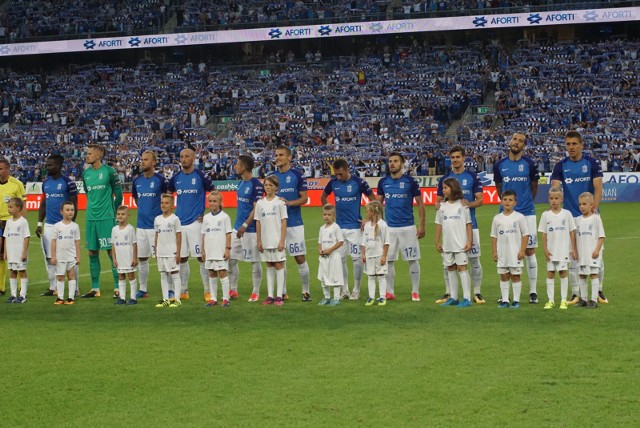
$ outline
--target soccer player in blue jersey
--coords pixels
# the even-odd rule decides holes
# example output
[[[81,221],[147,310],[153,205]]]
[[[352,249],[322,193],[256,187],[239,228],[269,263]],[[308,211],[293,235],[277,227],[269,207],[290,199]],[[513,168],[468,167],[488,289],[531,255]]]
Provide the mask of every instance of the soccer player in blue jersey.
[[[309,267],[306,260],[306,248],[304,228],[301,212],[301,206],[305,205],[308,201],[307,181],[303,174],[291,166],[292,152],[287,146],[281,145],[275,150],[275,162],[277,169],[273,174],[279,179],[279,186],[277,194],[286,204],[288,217],[287,222],[286,250],[295,260],[297,264],[302,287],[302,301],[311,301],[309,286],[310,276]]]
[[[463,194],[462,202],[463,206],[469,208],[472,222],[473,245],[471,249],[468,253],[471,277],[474,289],[474,294],[473,301],[478,304],[486,303],[481,294],[481,287],[483,272],[480,260],[481,253],[480,248],[480,236],[477,222],[475,214],[475,209],[483,204],[483,191],[482,186],[475,172],[467,168],[467,160],[465,160],[465,151],[463,147],[457,145],[450,148],[449,155],[451,162],[451,169],[444,175],[440,178],[437,188],[437,195],[436,210],[440,209],[440,204],[444,198],[444,194],[442,188],[444,180],[448,178],[454,178],[460,183]],[[450,297],[450,292],[448,280],[447,268],[445,266],[444,274],[446,289],[444,297],[436,301],[437,304],[441,304],[447,301]]]
[[[576,131],[568,131],[565,136],[565,147],[568,155],[555,165],[551,177],[552,187],[562,187],[564,195],[564,208],[570,211],[575,218],[582,215],[579,209],[579,197],[584,191],[593,194],[594,213],[598,213],[599,206],[602,198],[603,182],[603,174],[600,162],[593,158],[583,153],[584,145],[581,134]],[[569,278],[572,291],[572,297],[568,303],[575,304],[579,302],[579,263],[572,258],[569,271]],[[604,264],[602,264],[599,273],[600,286],[598,303],[609,303],[602,290]]]
[[[377,191],[380,202],[385,201],[385,218],[389,227],[390,245],[388,253],[387,300],[395,300],[394,282],[395,278],[395,262],[398,258],[398,251],[402,256],[403,260],[408,261],[412,290],[411,297],[412,301],[420,301],[419,291],[420,283],[420,249],[418,240],[425,236],[425,211],[420,189],[416,180],[409,175],[404,173],[405,159],[401,153],[395,151],[388,156],[389,174],[379,180]],[[416,228],[413,211],[413,205],[414,199],[418,207],[419,217],[419,224]]]
[[[139,288],[135,298],[148,298],[149,257],[155,253],[154,244],[155,240],[154,219],[163,213],[160,206],[162,195],[168,192],[169,182],[164,176],[156,172],[157,156],[154,151],[148,150],[142,153],[140,163],[141,174],[132,181],[132,195],[138,207],[137,226],[136,234],[137,242]]]
[[[77,197],[78,193],[76,183],[67,176],[62,175],[62,169],[64,158],[58,154],[52,154],[45,161],[45,168],[47,172],[47,177],[42,185],[42,196],[39,209],[37,226],[35,231],[36,235],[40,238],[45,259],[47,272],[49,283],[49,287],[41,296],[52,296],[56,295],[56,266],[51,264],[51,241],[56,223],[62,220],[61,207],[64,201],[71,201],[74,207],[73,222],[77,214]]]
[[[348,162],[344,159],[337,159],[333,162],[334,176],[327,184],[321,196],[321,202],[323,206],[327,204],[329,195],[333,193],[335,197],[336,215],[336,222],[343,231],[345,242],[340,249],[340,253],[342,260],[343,278],[344,278],[342,294],[343,299],[350,299],[355,300],[359,299],[361,281],[363,273],[363,266],[361,258],[362,232],[361,201],[364,194],[371,200],[377,200],[375,193],[365,181],[350,173]],[[347,262],[347,255],[350,255],[353,263],[354,277],[354,285],[351,293],[349,293]]]
[[[168,190],[177,194],[176,209],[175,215],[180,219],[182,230],[181,237],[182,241],[181,248],[180,278],[182,287],[180,301],[189,299],[188,286],[190,271],[188,260],[189,255],[198,259],[200,267],[200,274],[204,289],[204,299],[207,303],[210,299],[208,273],[201,255],[201,233],[202,221],[205,209],[206,193],[214,189],[212,182],[199,170],[195,168],[195,152],[187,147],[180,152],[181,171],[172,177],[169,183]]]
[[[534,202],[538,188],[539,175],[536,162],[524,155],[526,140],[526,134],[515,132],[510,140],[508,156],[495,163],[493,171],[497,192],[500,197],[505,190],[513,190],[517,196],[517,203],[514,210],[525,216],[529,230],[529,240],[525,254],[526,265],[530,286],[529,304],[538,304],[537,287],[537,259],[534,251],[538,247],[537,238],[536,215]],[[502,205],[499,210],[502,211]]]
[[[264,197],[264,188],[260,180],[254,177],[252,171],[255,165],[254,157],[247,155],[240,155],[235,166],[236,173],[241,179],[237,191],[237,203],[236,218],[232,235],[231,248],[229,266],[230,298],[238,299],[238,261],[241,260],[252,264],[252,282],[253,288],[248,302],[257,302],[259,298],[262,275],[262,268],[257,244],[256,225],[254,218],[256,202]]]

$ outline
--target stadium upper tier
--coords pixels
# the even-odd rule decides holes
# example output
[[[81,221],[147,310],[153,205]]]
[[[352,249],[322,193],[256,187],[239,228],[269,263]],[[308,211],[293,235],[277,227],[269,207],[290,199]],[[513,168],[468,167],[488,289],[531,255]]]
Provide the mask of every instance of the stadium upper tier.
[[[0,7],[0,40],[12,42],[35,40],[124,35],[197,31],[316,24],[338,22],[356,22],[445,16],[578,9],[621,7],[638,4],[638,0],[626,1],[588,1],[580,2],[556,0],[416,0],[410,1],[402,0],[380,1],[364,0],[345,1],[339,0],[307,0],[274,2],[270,0],[206,1],[186,0],[61,0],[55,1],[7,0]]]
[[[308,62],[270,64],[270,75],[249,67],[217,68],[201,64],[152,64],[145,62],[132,69],[109,65],[71,66],[67,71],[40,75],[11,73],[1,81],[2,114],[0,136],[0,155],[10,158],[16,166],[16,174],[27,182],[42,178],[42,158],[53,151],[65,155],[67,172],[77,177],[82,173],[82,149],[91,141],[105,145],[109,160],[128,181],[134,173],[142,149],[155,148],[167,173],[177,167],[176,156],[186,143],[198,149],[198,166],[215,178],[231,178],[235,161],[242,150],[252,152],[265,172],[272,168],[273,148],[282,143],[295,148],[295,162],[311,176],[328,175],[330,161],[338,156],[348,158],[361,174],[378,175],[384,173],[383,161],[389,152],[397,149],[408,156],[413,173],[425,174],[429,156],[438,158],[438,171],[444,171],[448,148],[457,141],[465,146],[481,170],[491,171],[492,162],[504,155],[505,142],[514,131],[529,133],[529,153],[547,173],[564,153],[562,135],[569,129],[579,129],[585,137],[586,148],[602,158],[611,169],[636,169],[635,146],[640,144],[640,67],[638,42],[609,41],[591,44],[561,43],[550,46],[525,45],[510,53],[495,44],[445,47],[414,46],[363,53],[360,57],[322,59],[319,53],[308,55]],[[492,104],[495,96],[496,114],[464,122],[455,135],[445,135],[450,124],[463,116],[468,107],[481,104],[486,97]],[[215,130],[212,124],[224,118],[226,123]]]

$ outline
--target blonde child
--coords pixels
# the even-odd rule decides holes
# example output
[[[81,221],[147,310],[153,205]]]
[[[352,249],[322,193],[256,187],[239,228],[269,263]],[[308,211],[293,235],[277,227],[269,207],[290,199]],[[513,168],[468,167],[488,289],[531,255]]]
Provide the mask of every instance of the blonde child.
[[[284,285],[285,279],[284,264],[286,259],[285,246],[287,220],[288,216],[285,203],[275,195],[279,185],[279,180],[274,174],[264,179],[265,197],[256,203],[255,213],[257,245],[261,260],[267,264],[267,284],[268,298],[262,303],[265,305],[274,304],[279,306],[283,305]],[[276,296],[274,300],[274,278],[277,286]]]
[[[543,309],[551,309],[555,307],[554,296],[556,270],[560,279],[560,286],[561,298],[560,309],[568,309],[567,299],[569,278],[568,273],[570,258],[577,260],[577,254],[575,230],[576,228],[574,218],[568,210],[562,208],[563,198],[563,190],[559,187],[552,187],[549,192],[549,210],[544,211],[540,219],[538,230],[541,234],[543,247],[547,264],[547,290],[548,300]]]
[[[389,233],[387,224],[384,220],[384,213],[382,204],[377,201],[372,201],[367,204],[365,208],[367,222],[364,224],[361,249],[362,253],[362,261],[364,265],[364,271],[368,278],[368,288],[369,296],[364,306],[372,306],[376,301],[379,306],[385,306],[387,302],[386,296],[387,290],[387,283],[386,276],[388,273],[388,265],[387,260],[390,243]],[[378,283],[380,297],[376,300],[375,297],[375,290],[376,278]]]
[[[217,305],[218,277],[219,277],[222,290],[222,307],[230,307],[230,291],[228,274],[231,245],[231,236],[233,230],[230,217],[222,210],[222,196],[220,192],[216,191],[211,191],[208,197],[209,206],[211,211],[203,217],[202,228],[202,259],[205,260],[205,267],[208,271],[209,277],[209,291],[211,298],[204,306],[211,307]]]
[[[118,281],[119,297],[114,304],[118,305],[122,305],[126,304],[133,305],[137,304],[137,294],[136,269],[138,261],[137,241],[135,228],[129,222],[129,208],[123,205],[117,208],[116,215],[116,221],[118,224],[112,228],[111,240],[113,248],[112,255],[113,263],[118,273]],[[128,278],[130,286],[130,299],[127,303],[126,296],[126,283]]]
[[[173,196],[164,193],[161,197],[161,206],[162,214],[157,216],[154,220],[155,239],[154,244],[155,254],[161,278],[162,300],[155,306],[159,308],[166,307],[177,307],[181,306],[180,296],[182,289],[179,271],[180,262],[181,236],[182,232],[180,220],[172,211],[173,207]],[[169,279],[170,277],[174,288],[174,299],[169,300]]]
[[[62,220],[55,224],[51,244],[51,262],[56,268],[56,282],[57,294],[56,305],[70,305],[75,304],[74,298],[76,294],[77,287],[76,266],[80,264],[80,230],[78,225],[73,220],[75,213],[75,205],[70,201],[65,201],[61,206]],[[65,274],[68,280],[68,297],[66,301],[64,299],[64,288]]]
[[[499,308],[520,308],[519,304],[522,287],[521,277],[527,245],[529,240],[529,231],[526,216],[514,210],[517,203],[517,194],[512,190],[507,190],[502,193],[501,204],[504,210],[493,218],[491,229],[492,249],[493,259],[497,264],[497,271],[500,277],[501,298],[499,304]],[[513,289],[513,300],[510,307],[509,300],[510,281]]]
[[[600,215],[594,213],[594,196],[589,192],[584,192],[579,197],[578,202],[580,211],[582,215],[575,218],[576,226],[576,241],[578,252],[579,275],[580,279],[579,283],[581,299],[576,305],[591,308],[597,308],[598,304],[598,295],[600,282],[599,275],[602,265],[602,251],[605,238],[605,233],[602,221]],[[586,303],[588,292],[587,277],[591,278],[591,299]]]
[[[318,275],[324,294],[324,298],[320,301],[319,305],[325,305],[334,306],[340,303],[341,290],[344,283],[344,279],[342,271],[342,260],[339,249],[344,245],[344,237],[341,229],[335,221],[336,215],[335,205],[327,204],[323,206],[323,217],[324,225],[320,227],[319,233],[318,244],[319,262]],[[329,298],[331,295],[330,288],[334,288],[334,299]]]
[[[28,222],[21,214],[23,207],[23,200],[20,198],[11,198],[7,204],[8,212],[11,217],[6,223],[3,234],[4,238],[4,258],[7,262],[10,273],[10,286],[11,296],[8,298],[7,303],[24,303],[27,301],[26,294],[27,296],[28,281],[26,268],[30,234]],[[18,279],[20,282],[20,295],[17,297],[18,283]]]
[[[457,179],[452,177],[444,180],[442,188],[444,199],[436,214],[435,247],[442,255],[443,264],[447,269],[450,291],[450,298],[440,306],[450,306],[467,307],[471,306],[470,276],[467,270],[468,258],[467,253],[472,247],[473,240],[472,223],[469,209],[462,204],[463,194],[461,186]],[[463,295],[462,302],[458,298],[458,281],[457,274],[459,274],[462,285]]]

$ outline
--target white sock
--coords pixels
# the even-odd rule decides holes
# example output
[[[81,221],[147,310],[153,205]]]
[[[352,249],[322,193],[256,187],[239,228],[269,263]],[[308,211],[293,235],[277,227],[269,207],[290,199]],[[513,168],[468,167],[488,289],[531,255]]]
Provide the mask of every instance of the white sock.
[[[520,300],[521,293],[522,289],[522,281],[517,281],[519,282],[512,282],[513,292],[513,301],[515,302],[519,302]]]
[[[262,266],[260,262],[252,262],[252,274],[253,294],[260,295],[260,287],[263,273]]]
[[[132,300],[136,300],[137,286],[137,281],[135,277],[133,279],[129,280],[130,291],[130,295]]]
[[[49,282],[49,289],[53,291],[55,291],[57,287],[56,275],[55,270],[56,272],[56,266],[49,263],[46,264],[47,268],[47,274]]]
[[[334,300],[340,300],[341,296],[341,292],[342,290],[340,286],[335,286],[333,287],[334,293]]]
[[[180,301],[180,294],[182,294],[182,285],[181,276],[179,272],[175,272],[177,273],[171,273],[171,279],[173,283],[174,291],[175,295],[174,298],[178,301]]]
[[[118,282],[118,287],[120,299],[126,299],[126,279],[119,279]]]
[[[509,290],[510,282],[508,281],[500,281],[501,298],[502,302],[504,302],[508,303],[509,301]]]
[[[445,283],[445,294],[450,295],[450,287],[448,274],[448,270],[446,266],[443,266],[443,271]]]
[[[27,292],[28,286],[28,278],[25,277],[20,280],[21,289],[20,291],[20,295],[21,297],[26,299]]]
[[[200,272],[204,293],[209,287],[209,272],[205,267],[205,263],[199,261],[200,268]]]
[[[310,274],[310,270],[308,264],[306,261],[301,264],[297,264],[299,276],[301,281],[302,293],[309,293]]]
[[[386,280],[386,276],[384,275],[379,275],[381,276],[377,276],[378,284],[381,298],[386,298],[387,286]]]
[[[238,288],[238,279],[239,275],[238,260],[230,259],[229,262],[229,269],[228,273],[229,283],[230,289],[237,292]]]
[[[586,301],[589,300],[588,297],[588,289],[587,278],[584,278],[580,277],[579,282],[579,294],[580,298]],[[593,286],[593,281],[592,284]]]
[[[148,288],[149,265],[149,259],[143,261],[139,261],[138,266],[138,278],[140,286],[140,290],[144,292],[148,292]]]
[[[591,279],[591,284],[592,288],[591,299],[595,302],[599,301],[598,300],[598,292],[600,289],[600,282],[599,278],[593,278],[595,279]]]
[[[395,294],[395,262],[393,261],[387,261],[388,265],[388,272],[386,276],[387,282],[387,292],[391,294]]]
[[[454,300],[458,300],[458,283],[457,272],[454,270],[450,271],[448,270],[447,272],[449,280],[450,290],[450,295]]]
[[[170,274],[167,272],[160,272],[161,282],[161,286],[162,296],[163,300],[168,300],[168,296],[169,288],[168,278]]]
[[[275,271],[275,267],[271,266],[267,266],[267,296],[273,298],[274,296],[274,285],[276,273]]]
[[[459,271],[460,279],[462,287],[463,294],[463,298],[469,300],[470,302],[471,298],[470,279],[468,271],[464,270],[466,271]]]
[[[604,261],[601,262],[601,267],[598,274],[599,284],[599,291],[602,291],[603,289],[604,271]]]
[[[526,260],[526,265],[530,288],[530,293],[537,293],[537,278],[538,274],[537,259],[535,254],[530,256],[525,256]]]
[[[321,285],[323,293],[325,299],[330,299],[330,290],[328,286],[327,286],[323,283],[321,283]]]
[[[410,278],[412,289],[412,293],[419,293],[420,285],[421,268],[418,260],[409,260],[409,266]]]
[[[217,277],[209,277],[208,280],[208,290],[211,296],[212,301],[213,300],[217,300]]]
[[[362,277],[364,268],[363,266],[362,259],[360,258],[355,258],[357,259],[352,259],[353,261],[354,277],[354,282],[353,291],[357,293],[361,292],[360,291]]]
[[[77,287],[77,280],[73,279],[75,280],[70,280],[68,281],[69,291],[69,298],[74,299],[75,299],[75,295]],[[62,289],[64,289],[64,285],[62,285]]]
[[[285,280],[284,277],[284,269],[276,269],[276,280],[277,296],[282,297],[284,293]]]
[[[480,262],[480,257],[469,257],[470,273],[471,280],[474,288],[473,294],[481,294],[481,286],[483,275],[483,271],[482,266]]]
[[[554,302],[555,279],[551,279],[547,278],[546,281],[547,289],[547,293],[548,299],[550,302]]]
[[[10,278],[10,288],[11,296],[16,297],[17,297],[17,278]]]
[[[222,296],[223,300],[229,300],[230,298],[230,294],[229,277],[227,276],[228,277],[220,278],[220,282],[222,290]]]
[[[580,281],[577,262],[570,262],[569,273],[569,280],[571,285],[572,293],[573,294],[578,295],[580,294],[579,287],[579,281]]]
[[[341,290],[344,294],[349,292],[348,281],[347,257],[345,256],[342,260],[343,281],[343,286],[342,284]]]
[[[568,286],[569,280],[568,276],[564,278],[560,278],[560,283],[561,301],[565,301],[567,300]]]
[[[64,299],[64,281],[57,281],[56,283],[57,295],[58,299]]]
[[[174,291],[176,295],[183,293],[188,293],[188,288],[190,273],[190,269],[189,262],[180,262],[179,273],[180,287],[182,291],[178,292],[174,280]],[[171,277],[173,282],[174,275],[172,273]]]
[[[375,299],[375,288],[376,284],[375,282],[375,278],[373,275],[369,275],[371,276],[368,276],[368,292],[369,298],[374,299]]]

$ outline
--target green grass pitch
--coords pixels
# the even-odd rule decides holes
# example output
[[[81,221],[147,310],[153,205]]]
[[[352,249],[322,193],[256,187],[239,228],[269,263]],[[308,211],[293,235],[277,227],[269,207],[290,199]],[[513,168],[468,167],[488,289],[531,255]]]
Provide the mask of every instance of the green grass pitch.
[[[0,390],[4,401],[1,426],[49,427],[136,426],[454,426],[638,426],[640,402],[640,341],[638,333],[638,252],[640,204],[604,204],[602,214],[607,235],[605,255],[606,269],[604,288],[611,303],[594,310],[578,309],[544,311],[541,305],[524,304],[520,310],[498,310],[495,303],[499,296],[498,277],[490,255],[489,227],[497,206],[482,206],[477,213],[480,224],[486,305],[476,305],[465,310],[439,307],[433,303],[444,289],[440,259],[434,248],[434,208],[427,206],[427,237],[422,240],[422,302],[411,303],[407,264],[397,262],[396,292],[399,300],[384,307],[365,307],[363,299],[333,308],[316,306],[321,293],[317,279],[317,234],[321,221],[320,208],[304,209],[313,302],[303,304],[294,260],[288,260],[288,288],[291,299],[281,308],[248,303],[250,267],[241,263],[240,298],[229,309],[203,307],[197,262],[191,261],[190,300],[177,310],[154,308],[160,295],[158,274],[152,261],[150,280],[151,297],[136,306],[115,307],[110,296],[113,282],[103,255],[103,297],[61,307],[53,305],[53,298],[38,296],[46,287],[46,275],[38,238],[31,237],[28,302],[23,305],[0,304],[0,335],[4,359]],[[540,303],[546,301],[543,255],[538,249]],[[89,287],[87,253],[83,252],[80,286],[85,293]],[[36,213],[29,213],[30,224],[35,230]],[[528,281],[523,278],[523,295],[528,294]],[[84,231],[83,212],[78,221]],[[538,218],[544,207],[538,205]]]

